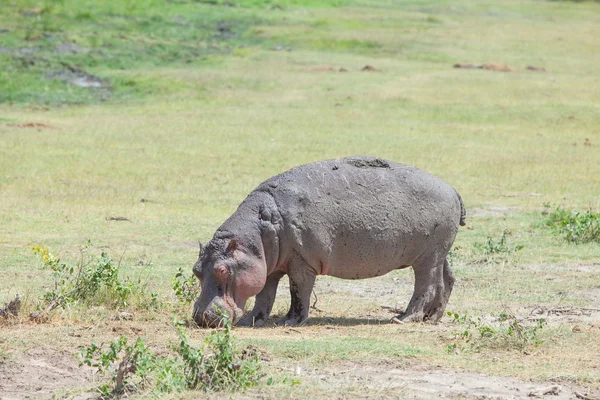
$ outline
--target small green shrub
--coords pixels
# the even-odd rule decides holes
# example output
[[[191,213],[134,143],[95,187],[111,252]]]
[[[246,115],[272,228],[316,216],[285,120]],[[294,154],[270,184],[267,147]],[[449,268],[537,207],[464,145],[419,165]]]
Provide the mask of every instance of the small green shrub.
[[[179,342],[175,345],[171,345],[171,352],[165,356],[158,356],[149,349],[141,338],[137,338],[133,345],[129,345],[127,338],[122,336],[107,346],[100,346],[93,344],[79,353],[80,364],[96,367],[100,374],[111,373],[112,385],[105,384],[98,389],[105,398],[118,394],[128,389],[137,390],[152,387],[155,394],[161,393],[178,392],[185,390],[218,391],[242,391],[257,384],[260,378],[260,365],[257,354],[249,354],[245,351],[239,352],[231,332],[231,323],[224,317],[222,330],[213,330],[205,339],[204,348],[198,348],[191,345],[187,336],[181,327],[177,327]]]
[[[162,308],[162,304],[159,301],[158,295],[156,292],[152,292],[149,299],[145,298],[139,303],[139,307],[143,309],[150,310],[158,310]]]
[[[243,356],[239,355],[231,333],[231,321],[227,318],[223,318],[224,330],[213,330],[206,340],[207,343],[214,353],[214,357],[207,357],[204,366],[199,368],[199,365],[189,357],[183,356],[187,353],[184,346],[185,338],[180,331],[182,338],[181,346],[178,352],[181,355],[189,370],[194,370],[196,376],[205,377],[199,381],[199,385],[191,388],[201,388],[207,390],[244,390],[257,384],[260,376],[260,367],[257,353]]]
[[[192,274],[186,275],[180,266],[174,278],[172,279],[173,283],[173,289],[179,301],[183,303],[188,304],[194,301],[198,295],[200,291],[200,287],[198,279]]]
[[[550,228],[554,233],[569,242],[577,244],[593,242],[600,243],[600,213],[596,213],[589,211],[583,212],[572,210],[568,210],[558,206],[554,211],[547,213],[545,223],[546,227]],[[549,204],[545,204],[546,209],[550,208]]]
[[[116,362],[119,362],[118,367],[112,371],[112,381],[115,383],[113,388],[106,384],[101,386],[99,390],[103,397],[109,397],[114,394],[122,393],[126,387],[136,387],[139,385],[146,385],[150,383],[149,379],[151,374],[157,367],[157,358],[144,343],[143,339],[137,338],[133,345],[129,345],[127,337],[121,336],[116,340],[109,344],[108,348],[104,350],[101,346],[94,344],[80,352],[79,356],[80,360],[80,365],[87,365],[97,368],[98,373],[103,374],[110,372]],[[135,385],[132,381],[132,375],[139,378],[139,382]]]
[[[447,316],[453,318],[453,322],[462,326],[461,330],[455,333],[455,337],[460,341],[446,345],[446,351],[451,354],[455,354],[469,351],[474,352],[478,352],[485,348],[495,349],[516,350],[523,352],[530,347],[539,345],[543,343],[539,335],[540,330],[544,327],[546,323],[545,319],[541,318],[533,325],[525,325],[518,319],[514,315],[506,313],[501,313],[499,317],[497,326],[493,326],[485,322],[479,317],[472,317],[467,314],[461,315],[457,313],[447,312]]]
[[[508,238],[511,234],[510,230],[505,230],[502,234],[499,239],[495,239],[491,236],[487,236],[487,242],[484,244],[479,243],[474,246],[481,250],[485,255],[504,254],[508,255],[517,252],[525,247],[522,245],[508,245]]]
[[[42,268],[52,271],[53,285],[43,296],[49,310],[59,307],[63,307],[69,303],[82,302],[92,305],[102,304],[111,305],[127,305],[130,296],[137,287],[127,278],[123,279],[119,278],[119,267],[107,253],[103,252],[96,258],[87,254],[87,250],[92,246],[89,242],[81,248],[81,260],[74,264],[65,263],[55,256],[45,247],[38,246],[32,247],[33,252],[41,258],[43,263]]]

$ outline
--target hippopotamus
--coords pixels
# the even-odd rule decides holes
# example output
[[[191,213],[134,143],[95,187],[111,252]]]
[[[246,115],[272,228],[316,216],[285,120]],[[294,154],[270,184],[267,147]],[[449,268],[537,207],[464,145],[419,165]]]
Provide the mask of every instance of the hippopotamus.
[[[344,279],[364,279],[383,275],[391,271],[412,266],[415,278],[413,295],[404,313],[396,317],[403,321],[437,321],[442,317],[455,281],[447,257],[460,225],[464,225],[466,214],[462,199],[454,188],[440,179],[418,168],[378,158],[361,156],[334,159],[301,165],[266,180],[250,193],[231,216],[219,227],[210,241],[201,251],[193,271],[201,283],[201,292],[194,305],[193,318],[199,326],[217,327],[225,316],[239,326],[262,326],[271,313],[280,279],[286,274],[289,279],[291,303],[288,313],[276,323],[283,325],[297,325],[308,319],[310,298],[317,275],[327,275]],[[245,304],[251,296],[256,296],[253,310],[243,317]]]

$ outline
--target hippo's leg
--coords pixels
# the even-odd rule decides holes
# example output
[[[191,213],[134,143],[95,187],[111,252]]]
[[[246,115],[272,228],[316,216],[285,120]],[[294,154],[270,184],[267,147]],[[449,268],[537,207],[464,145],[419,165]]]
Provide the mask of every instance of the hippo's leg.
[[[447,256],[444,260],[444,267],[443,271],[444,287],[443,298],[441,299],[443,306],[443,312],[449,300],[455,281],[455,277],[448,261]]]
[[[287,315],[277,321],[277,325],[291,326],[300,324],[308,318],[310,302],[310,298],[314,285],[316,277],[316,273],[312,267],[306,263],[302,257],[295,253],[288,267],[288,274],[290,285],[291,301],[291,305]]]
[[[454,277],[445,257],[441,257],[435,253],[418,260],[413,266],[415,277],[414,293],[404,314],[399,316],[401,320],[418,322],[425,321],[437,322],[442,317],[451,292],[454,281]]]
[[[256,295],[255,302],[252,312],[243,317],[237,324],[237,326],[247,326],[262,327],[269,317],[274,303],[279,282],[285,272],[275,272],[268,276],[264,288]]]

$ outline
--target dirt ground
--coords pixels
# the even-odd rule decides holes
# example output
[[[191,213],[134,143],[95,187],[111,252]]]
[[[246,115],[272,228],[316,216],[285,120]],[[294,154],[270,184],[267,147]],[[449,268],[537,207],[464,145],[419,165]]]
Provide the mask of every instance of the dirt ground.
[[[344,362],[339,364],[310,369],[297,368],[294,372],[302,381],[302,387],[297,395],[290,394],[290,398],[314,397],[326,397],[338,399],[358,399],[369,398],[392,399],[420,399],[424,400],[433,398],[450,399],[493,399],[498,400],[540,398],[559,400],[575,399],[577,395],[586,393],[586,389],[572,385],[565,385],[554,382],[536,383],[510,378],[449,370],[437,367],[413,366],[408,368],[399,365],[379,364],[360,364],[353,362]],[[77,362],[71,354],[53,351],[47,348],[36,348],[6,363],[0,365],[0,400],[65,398],[76,400],[97,398],[93,391],[81,393],[82,388],[94,382],[95,378],[93,369],[86,367],[79,367]],[[263,387],[233,397],[241,399],[275,398],[268,388]],[[210,396],[215,399],[232,398],[232,394]],[[80,394],[69,394],[68,389],[79,388]]]
[[[455,370],[412,358],[398,358],[391,360],[358,362],[354,360],[343,360],[311,366],[297,361],[278,358],[268,362],[270,371],[279,371],[301,383],[296,386],[290,386],[285,393],[265,385],[237,394],[214,394],[208,397],[216,399],[255,399],[298,398],[364,399],[369,398],[392,399],[492,399],[497,400],[541,398],[558,400],[577,399],[600,399],[600,393],[593,393],[569,380],[559,378],[544,382],[535,382],[512,378]],[[7,338],[26,331],[22,339],[25,343],[29,335],[36,335],[36,344],[24,350],[14,349],[0,363],[0,400],[51,399],[89,400],[99,398],[94,389],[104,378],[96,375],[94,369],[86,366],[81,367],[73,354],[77,342],[88,343],[97,335],[96,329],[117,334],[147,334],[151,330],[159,337],[165,337],[170,328],[161,323],[138,321],[111,321],[104,321],[103,326],[86,327],[74,325],[64,326],[41,325],[37,328],[32,325],[6,327]],[[543,315],[554,323],[565,323],[575,326],[591,326],[600,328],[600,312],[583,312],[575,308],[540,308],[529,313]],[[342,327],[314,325],[310,324],[304,327],[290,328],[241,329],[236,332],[238,337],[274,337],[287,334],[309,337]],[[435,334],[448,334],[453,328],[449,322],[427,327],[424,332],[435,331]],[[39,337],[53,337],[64,336],[64,343],[46,343]],[[401,332],[420,327],[412,324],[403,324],[393,331]],[[345,328],[350,330],[359,328],[350,326]],[[8,339],[0,339],[0,346]]]

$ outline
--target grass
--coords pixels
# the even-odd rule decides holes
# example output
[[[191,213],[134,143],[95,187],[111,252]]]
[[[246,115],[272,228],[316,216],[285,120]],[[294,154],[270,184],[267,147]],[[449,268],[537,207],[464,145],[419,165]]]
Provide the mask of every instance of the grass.
[[[94,257],[104,252],[119,261],[121,277],[146,284],[146,307],[135,302],[122,309],[135,315],[133,321],[113,321],[113,308],[74,305],[55,312],[45,324],[33,325],[25,315],[16,321],[0,322],[0,358],[23,359],[33,349],[69,353],[96,340],[108,343],[120,335],[143,336],[153,349],[165,349],[177,335],[169,326],[173,314],[185,319],[191,312],[172,290],[179,267],[188,275],[197,256],[197,240],[206,241],[245,197],[262,180],[301,163],[347,155],[372,154],[424,168],[452,184],[460,192],[468,209],[467,227],[461,228],[452,254],[457,282],[448,310],[459,314],[486,317],[504,312],[525,318],[537,307],[598,308],[599,243],[570,244],[545,227],[544,204],[560,205],[566,210],[600,211],[599,118],[600,88],[595,67],[600,62],[595,40],[600,34],[598,3],[561,1],[449,2],[441,1],[231,2],[234,6],[198,1],[78,2],[0,1],[0,227],[0,306],[22,293],[30,306],[53,281],[29,248],[45,245],[64,262],[79,260],[79,247],[90,240]],[[582,318],[550,317],[540,335],[544,343],[529,356],[509,348],[451,355],[445,351],[456,327],[448,321],[436,326],[387,324],[391,315],[380,306],[405,307],[412,291],[412,274],[405,269],[374,280],[347,282],[321,276],[317,282],[318,307],[309,326],[297,328],[233,329],[237,338],[267,351],[274,359],[264,367],[273,384],[256,389],[271,395],[316,394],[305,387],[327,369],[369,368],[398,362],[402,367],[440,365],[450,368],[544,381],[554,377],[600,389],[592,346],[598,342],[598,313]],[[100,79],[102,88],[80,87],[47,74],[68,72]],[[451,68],[456,62],[479,64],[497,61],[519,70],[511,73]],[[290,296],[283,282],[273,313],[285,314]],[[189,329],[191,342],[203,343],[205,331]],[[526,71],[528,65],[545,67],[547,72]],[[361,72],[365,65],[374,65],[379,72]]]

